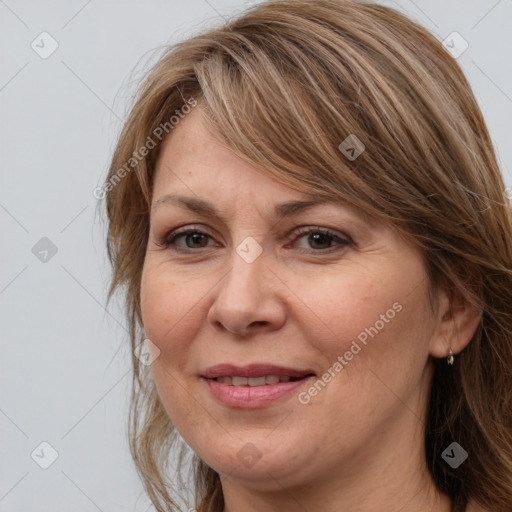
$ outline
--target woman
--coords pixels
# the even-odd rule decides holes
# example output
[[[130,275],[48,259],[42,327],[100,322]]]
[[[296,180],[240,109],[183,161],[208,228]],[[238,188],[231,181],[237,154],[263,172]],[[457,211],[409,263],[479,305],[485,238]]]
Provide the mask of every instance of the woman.
[[[109,227],[108,250],[114,268],[109,297],[124,286],[131,329],[134,377],[130,426],[131,451],[149,496],[159,512],[178,510],[177,490],[167,465],[179,446],[193,449],[194,486],[188,485],[198,511],[487,511],[512,511],[512,316],[512,215],[489,135],[469,85],[453,58],[429,32],[390,8],[351,0],[296,0],[261,3],[230,22],[174,46],[161,57],[141,87],[116,148],[105,187]],[[178,457],[179,470],[187,461]]]

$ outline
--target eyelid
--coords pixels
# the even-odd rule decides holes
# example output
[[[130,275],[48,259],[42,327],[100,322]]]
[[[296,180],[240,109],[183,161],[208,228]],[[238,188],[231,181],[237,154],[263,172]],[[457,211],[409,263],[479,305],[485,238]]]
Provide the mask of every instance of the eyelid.
[[[209,236],[212,240],[214,237],[204,227],[200,226],[190,225],[188,224],[183,226],[172,229],[164,232],[164,234],[160,236],[155,236],[155,243],[165,249],[169,247],[175,239],[179,236],[188,234],[193,233],[200,233]],[[175,245],[176,250],[188,251],[192,251],[195,249],[187,249],[181,248]]]
[[[299,240],[309,233],[320,233],[329,236],[337,244],[322,250],[296,248],[300,252],[310,254],[327,254],[331,252],[339,250],[345,247],[352,247],[354,244],[350,236],[325,227],[310,225],[296,226],[285,238],[291,242]],[[200,249],[206,249],[212,246],[207,246],[195,249],[191,248],[184,248],[177,245],[173,242],[179,237],[189,234],[198,233],[210,237],[213,241],[214,237],[207,230],[201,226],[185,225],[166,232],[163,236],[157,238],[155,243],[165,249],[169,249],[173,246],[172,250],[179,252],[188,253],[196,252]]]
[[[351,237],[326,227],[311,225],[299,226],[293,230],[288,239],[291,241],[299,240],[309,233],[318,233],[325,234],[334,240],[338,244],[325,249],[316,250],[312,249],[296,249],[300,252],[311,254],[329,254],[327,253],[338,251],[345,247],[352,247],[353,243]]]

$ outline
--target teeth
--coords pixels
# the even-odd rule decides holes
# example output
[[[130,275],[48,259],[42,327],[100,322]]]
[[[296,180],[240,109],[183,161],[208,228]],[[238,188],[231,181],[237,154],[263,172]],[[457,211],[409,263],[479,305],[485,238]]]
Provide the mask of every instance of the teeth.
[[[291,378],[289,376],[285,376],[269,375],[270,376],[255,377],[249,378],[237,376],[230,377],[230,376],[217,377],[215,380],[220,383],[227,385],[238,386],[252,386],[250,387],[276,384],[280,382],[289,382]]]
[[[248,385],[251,386],[260,386],[265,385],[266,381],[266,377],[264,376],[256,378],[248,378]]]
[[[238,386],[247,385],[248,383],[248,378],[235,376],[233,377],[232,378],[232,385],[234,386]]]
[[[225,377],[218,377],[216,380],[221,383],[229,385],[232,385],[232,377],[227,376]]]

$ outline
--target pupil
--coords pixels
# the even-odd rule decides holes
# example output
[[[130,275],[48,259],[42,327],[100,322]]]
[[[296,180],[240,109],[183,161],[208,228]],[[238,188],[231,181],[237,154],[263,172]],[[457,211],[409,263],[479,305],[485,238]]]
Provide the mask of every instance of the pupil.
[[[328,240],[330,237],[329,235],[320,233],[318,233],[310,235],[310,242],[316,243],[317,241],[318,243],[318,237],[320,237],[320,245],[322,245],[321,242],[322,237],[325,239],[327,239],[326,242],[328,246]]]
[[[191,233],[193,234],[189,234],[188,237],[189,239],[192,238],[193,243],[199,243],[200,245],[201,237],[205,236],[204,235],[199,233]]]

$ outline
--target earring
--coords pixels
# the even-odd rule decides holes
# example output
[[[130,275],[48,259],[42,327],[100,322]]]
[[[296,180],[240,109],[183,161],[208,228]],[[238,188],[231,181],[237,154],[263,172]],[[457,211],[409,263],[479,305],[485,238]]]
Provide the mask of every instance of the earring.
[[[454,357],[452,349],[450,347],[449,351],[449,355],[447,357],[447,364],[451,366],[454,364]]]

